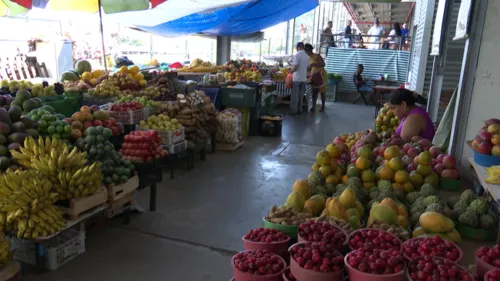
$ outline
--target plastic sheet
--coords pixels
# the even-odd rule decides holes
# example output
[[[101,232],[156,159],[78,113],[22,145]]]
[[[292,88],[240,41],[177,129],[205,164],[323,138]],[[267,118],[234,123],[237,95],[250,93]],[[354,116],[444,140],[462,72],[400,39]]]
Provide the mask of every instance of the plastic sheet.
[[[142,25],[138,26],[141,30],[164,36],[176,36],[188,34],[199,33],[210,35],[221,35],[226,36],[247,34],[260,31],[266,28],[298,16],[313,9],[318,6],[318,0],[260,0],[254,2],[221,9],[212,12],[192,14],[187,16],[152,27]]]

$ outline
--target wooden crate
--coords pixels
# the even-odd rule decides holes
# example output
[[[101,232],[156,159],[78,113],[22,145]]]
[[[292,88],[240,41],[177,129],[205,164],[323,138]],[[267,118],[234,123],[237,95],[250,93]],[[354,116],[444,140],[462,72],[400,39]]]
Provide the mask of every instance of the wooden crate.
[[[135,175],[126,182],[120,185],[114,185],[107,187],[108,196],[108,200],[110,203],[118,200],[137,189],[139,185],[139,179],[138,175]]]
[[[59,206],[60,210],[68,217],[72,220],[78,220],[81,215],[97,207],[104,205],[108,199],[108,195],[106,189],[102,186],[96,193],[90,196],[83,197],[71,199],[69,201],[69,207],[65,207]]]
[[[128,208],[130,208],[133,200],[134,200],[135,196],[135,190],[132,190],[132,191],[122,196],[118,200],[111,202],[109,202],[109,206],[105,213],[106,218],[110,219],[122,213]]]

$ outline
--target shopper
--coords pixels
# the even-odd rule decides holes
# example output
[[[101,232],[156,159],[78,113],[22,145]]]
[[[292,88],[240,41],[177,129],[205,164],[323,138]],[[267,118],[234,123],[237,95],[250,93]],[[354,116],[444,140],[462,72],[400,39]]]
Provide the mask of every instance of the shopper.
[[[293,73],[293,84],[290,102],[291,114],[298,114],[302,113],[302,104],[306,89],[307,71],[309,64],[309,56],[305,53],[304,48],[304,43],[300,42],[296,46],[297,53],[293,57],[292,64],[291,73]]]
[[[326,56],[328,56],[328,49],[331,47],[336,47],[334,40],[334,37],[332,31],[333,24],[332,21],[328,21],[327,26],[322,32],[321,37],[321,45],[322,47],[326,47]]]
[[[376,17],[374,26],[372,26],[368,32],[368,35],[372,36],[370,41],[371,43],[369,46],[370,49],[380,49],[381,47],[381,37],[385,32],[383,27],[381,26],[378,17],[377,19]]]
[[[409,33],[409,30],[406,23],[403,23],[401,30],[402,36],[402,43],[405,44],[406,44],[406,39]]]
[[[391,49],[397,49],[399,50],[401,46],[402,32],[402,31],[398,22],[394,22],[393,27],[393,28],[390,32],[388,37],[386,40],[390,45]]]
[[[389,99],[389,107],[401,121],[399,126],[396,130],[396,133],[402,137],[406,141],[410,141],[412,137],[418,136],[432,141],[434,137],[435,133],[434,125],[427,111],[415,104],[417,103],[426,105],[427,101],[424,97],[406,89],[397,89],[390,94]]]
[[[344,30],[344,44],[345,48],[351,48],[352,46],[352,39],[353,41],[352,34],[351,25],[352,23],[350,19],[349,21],[348,19],[347,24]]]
[[[325,63],[322,57],[318,54],[313,53],[313,46],[310,44],[305,44],[305,52],[309,57],[309,66],[310,72],[312,76],[317,75],[321,75],[323,83],[322,85],[312,85],[313,92],[313,96],[311,112],[315,112],[315,107],[317,102],[318,94],[321,94],[321,107],[319,112],[323,112],[325,109],[326,96],[327,84],[326,85],[327,79],[327,73],[325,69]]]

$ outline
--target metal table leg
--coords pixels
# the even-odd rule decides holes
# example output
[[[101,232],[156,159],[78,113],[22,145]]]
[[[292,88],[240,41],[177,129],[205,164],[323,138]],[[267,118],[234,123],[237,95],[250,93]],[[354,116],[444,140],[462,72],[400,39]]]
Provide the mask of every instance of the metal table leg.
[[[150,186],[150,211],[156,211],[156,198],[157,196],[156,183],[155,183]]]
[[[46,249],[43,243],[37,242],[35,242],[36,256],[36,266],[38,271],[40,272],[44,272],[46,268]]]

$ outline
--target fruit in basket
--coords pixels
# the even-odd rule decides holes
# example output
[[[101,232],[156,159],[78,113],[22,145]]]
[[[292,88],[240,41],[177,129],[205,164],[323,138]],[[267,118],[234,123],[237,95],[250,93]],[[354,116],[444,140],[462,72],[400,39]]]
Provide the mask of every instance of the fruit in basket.
[[[327,272],[338,272],[344,270],[344,258],[332,245],[321,243],[311,243],[300,243],[293,245],[290,249],[291,258],[301,267],[305,269],[326,273]]]
[[[350,239],[348,242],[350,247],[355,250],[359,249],[363,249],[368,251],[373,249],[388,250],[400,250],[401,246],[401,241],[396,237],[394,235],[382,230],[370,229],[361,229],[351,234]]]
[[[309,242],[323,242],[324,244],[333,246],[336,249],[341,249],[346,241],[347,237],[345,233],[338,228],[326,222],[308,221],[300,224],[298,232],[301,238]]]
[[[392,133],[395,132],[400,122],[398,118],[394,115],[393,111],[389,108],[387,104],[385,104],[383,108],[380,109],[375,121],[376,127],[376,132],[378,133],[385,139],[391,136]]]
[[[496,269],[489,271],[485,277],[485,281],[500,281],[500,269]]]
[[[169,154],[164,150],[161,147],[162,140],[157,131],[134,131],[124,136],[124,142],[120,151],[125,159],[134,162],[150,162],[154,159],[159,159],[160,157],[164,157]]]
[[[347,262],[350,266],[356,270],[367,273],[371,274],[382,275],[386,275],[393,274],[401,272],[405,269],[405,261],[403,257],[399,251],[395,250],[383,250],[375,249],[377,250],[367,251],[360,250],[352,252],[348,255]]]
[[[490,119],[485,121],[484,126],[480,130],[476,136],[472,143],[472,149],[479,153],[496,156],[500,156],[500,124],[498,123],[498,119]]]
[[[483,246],[476,250],[476,256],[485,262],[496,267],[500,267],[500,245],[498,244],[494,246],[490,248],[490,247]]]
[[[39,131],[42,136],[50,136],[54,138],[63,139],[69,139],[72,127],[62,120],[59,120],[57,115],[50,112],[47,108],[43,107],[32,111],[28,115],[28,117],[37,122]]]
[[[461,267],[451,260],[437,257],[428,256],[424,256],[416,260],[411,261],[409,265],[407,270],[408,274],[413,281],[424,281],[431,280],[450,281],[454,280],[467,281],[472,281],[474,280],[469,273],[468,273]]]
[[[171,119],[167,115],[161,114],[157,115],[155,115],[149,116],[147,120],[141,120],[139,124],[140,128],[144,130],[170,131],[174,131],[179,129],[183,126],[177,122],[173,122],[173,119]]]
[[[132,101],[130,102],[126,102],[118,104],[113,104],[110,109],[110,111],[116,111],[121,112],[134,111],[142,109],[144,107],[140,102],[136,101]]]
[[[425,212],[419,217],[419,222],[422,227],[430,232],[437,233],[443,233],[451,231],[456,227],[453,221],[442,214],[435,212]]]
[[[283,232],[278,231],[274,229],[264,228],[259,228],[254,230],[250,230],[243,238],[246,240],[254,242],[269,243],[283,242],[289,239],[288,235],[287,237]]]
[[[460,250],[458,246],[453,243],[449,241],[444,240],[439,236],[435,236],[430,238],[420,238],[412,239],[408,241],[403,244],[403,251],[408,258],[413,259],[418,257],[425,256],[434,256],[443,257],[449,259],[453,261],[457,261],[460,257]]]
[[[303,222],[312,217],[310,213],[300,212],[292,208],[287,207],[283,206],[280,207],[272,206],[270,210],[265,218],[268,221],[272,223],[284,225],[299,225]]]
[[[244,272],[248,274],[257,275],[272,275],[277,274],[283,271],[286,266],[282,259],[277,255],[265,250],[257,250],[253,251],[247,251],[236,254],[233,258],[233,266],[240,271]]]
[[[91,96],[104,97],[115,97],[120,95],[121,91],[119,86],[116,86],[114,82],[109,80],[105,80],[99,84],[94,88],[88,90],[88,94]]]

